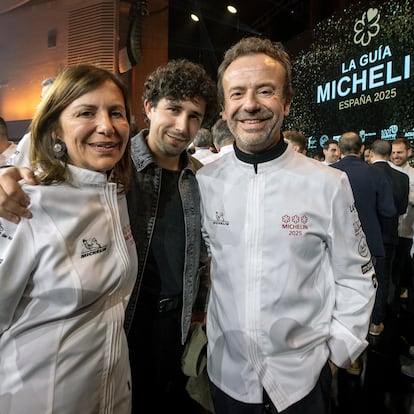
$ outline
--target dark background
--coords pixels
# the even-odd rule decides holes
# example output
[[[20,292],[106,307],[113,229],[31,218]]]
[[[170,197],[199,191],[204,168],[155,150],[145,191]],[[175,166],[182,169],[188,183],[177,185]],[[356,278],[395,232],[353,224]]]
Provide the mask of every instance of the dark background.
[[[186,58],[202,64],[213,78],[226,49],[243,37],[253,35],[266,37],[283,43],[293,60],[293,81],[296,93],[289,117],[285,121],[284,129],[298,129],[308,137],[308,148],[318,150],[325,139],[332,138],[337,139],[342,132],[356,130],[368,143],[378,138],[392,139],[397,135],[405,135],[412,141],[414,133],[414,83],[413,78],[400,84],[378,88],[378,92],[392,87],[397,87],[397,98],[375,103],[339,110],[339,100],[316,104],[317,85],[333,80],[338,80],[342,77],[341,64],[366,52],[375,50],[381,45],[391,47],[395,71],[401,71],[403,56],[414,51],[414,8],[412,0],[394,0],[390,1],[372,0],[347,1],[283,0],[238,1],[228,2],[220,0],[170,0],[169,58]],[[369,7],[378,9],[381,13],[380,32],[366,48],[353,44],[353,25]],[[236,15],[231,15],[225,10],[228,3],[235,5],[240,12]],[[201,17],[198,24],[189,19],[189,11],[193,11]],[[414,74],[413,55],[410,73]],[[386,134],[397,129],[396,135]],[[361,92],[347,98],[360,96]]]

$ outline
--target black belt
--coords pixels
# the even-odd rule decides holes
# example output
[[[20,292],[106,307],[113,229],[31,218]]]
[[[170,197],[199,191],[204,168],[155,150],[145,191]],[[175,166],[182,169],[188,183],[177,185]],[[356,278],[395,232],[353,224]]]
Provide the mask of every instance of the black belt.
[[[182,304],[182,297],[180,294],[179,296],[169,297],[160,299],[158,303],[158,311],[159,313],[163,313],[173,311],[178,309],[181,308]]]

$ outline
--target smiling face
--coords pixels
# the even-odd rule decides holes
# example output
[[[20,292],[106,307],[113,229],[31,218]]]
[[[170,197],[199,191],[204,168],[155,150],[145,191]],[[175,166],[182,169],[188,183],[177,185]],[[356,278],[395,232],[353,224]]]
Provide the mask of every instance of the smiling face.
[[[147,141],[155,160],[160,167],[175,170],[179,169],[179,161],[181,153],[191,144],[198,130],[200,129],[205,111],[205,102],[201,100],[185,100],[173,101],[162,97],[156,106],[152,106],[148,101],[143,102],[147,117],[150,121],[149,135]]]
[[[323,152],[325,157],[325,161],[329,164],[335,163],[339,160],[341,153],[339,147],[339,145],[335,143],[330,143],[327,149],[323,149]]]
[[[224,106],[222,118],[227,121],[229,128],[234,136],[238,147],[246,153],[260,153],[273,146],[280,140],[280,130],[285,116],[289,114],[291,101],[285,98],[283,93],[286,73],[282,65],[265,54],[257,54],[239,57],[228,66],[223,75]]]
[[[66,143],[68,156],[68,163],[78,167],[100,172],[105,172],[112,169],[121,158],[129,141],[129,124],[127,120],[124,98],[118,87],[111,81],[105,81],[100,86],[76,99],[62,111],[59,120],[60,131],[57,137]]]
[[[393,164],[397,166],[402,167],[406,165],[410,156],[411,156],[411,149],[407,149],[405,145],[402,143],[392,143],[392,151],[390,159]]]

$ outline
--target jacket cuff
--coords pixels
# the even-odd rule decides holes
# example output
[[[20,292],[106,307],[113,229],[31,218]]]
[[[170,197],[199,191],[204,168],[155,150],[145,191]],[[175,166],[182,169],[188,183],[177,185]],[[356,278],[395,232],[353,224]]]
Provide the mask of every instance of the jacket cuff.
[[[368,342],[364,339],[359,339],[348,330],[337,322],[333,320],[331,327],[331,336],[327,343],[330,350],[330,355],[329,359],[336,365],[343,368],[346,368],[358,358],[366,348],[368,346]]]

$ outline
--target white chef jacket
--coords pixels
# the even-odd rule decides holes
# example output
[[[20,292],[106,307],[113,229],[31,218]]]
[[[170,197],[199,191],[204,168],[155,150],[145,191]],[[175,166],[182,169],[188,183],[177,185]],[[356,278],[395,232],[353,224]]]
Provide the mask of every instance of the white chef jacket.
[[[353,194],[346,174],[296,152],[287,150],[282,155],[270,161],[258,164],[256,173],[253,165],[240,161],[232,152],[199,170],[197,174],[201,195],[203,233],[211,254],[211,290],[207,316],[208,356],[208,373],[211,380],[217,387],[236,400],[248,403],[262,403],[263,387],[280,412],[304,397],[313,389],[328,358],[340,366],[345,366],[358,357],[367,345],[366,336],[375,295],[375,280],[371,257],[354,204]]]
[[[192,156],[200,161],[203,165],[210,163],[214,161],[219,157],[219,153],[215,153],[210,150],[211,149],[205,148],[198,148]]]
[[[9,146],[1,153],[0,154],[0,166],[4,166],[12,164],[11,163],[11,159],[13,155],[15,152],[17,146],[14,142],[10,141],[9,142]]]
[[[404,167],[397,166],[390,161],[389,160],[389,165],[395,169],[404,173],[408,175],[409,179],[409,200],[406,212],[405,214],[399,216],[398,233],[399,237],[408,238],[414,238],[414,168],[409,165],[408,161]]]
[[[123,329],[124,313],[137,273],[136,248],[130,229],[125,196],[118,193],[116,184],[107,182],[106,175],[70,166],[71,182],[58,185],[22,186],[31,199],[32,220],[22,219],[18,226],[0,219],[0,414],[34,414],[95,414],[100,413],[131,414],[131,390],[129,360],[126,336]]]
[[[27,132],[20,140],[18,143],[14,153],[11,157],[10,161],[10,165],[21,167],[30,167],[30,156],[31,134]]]

